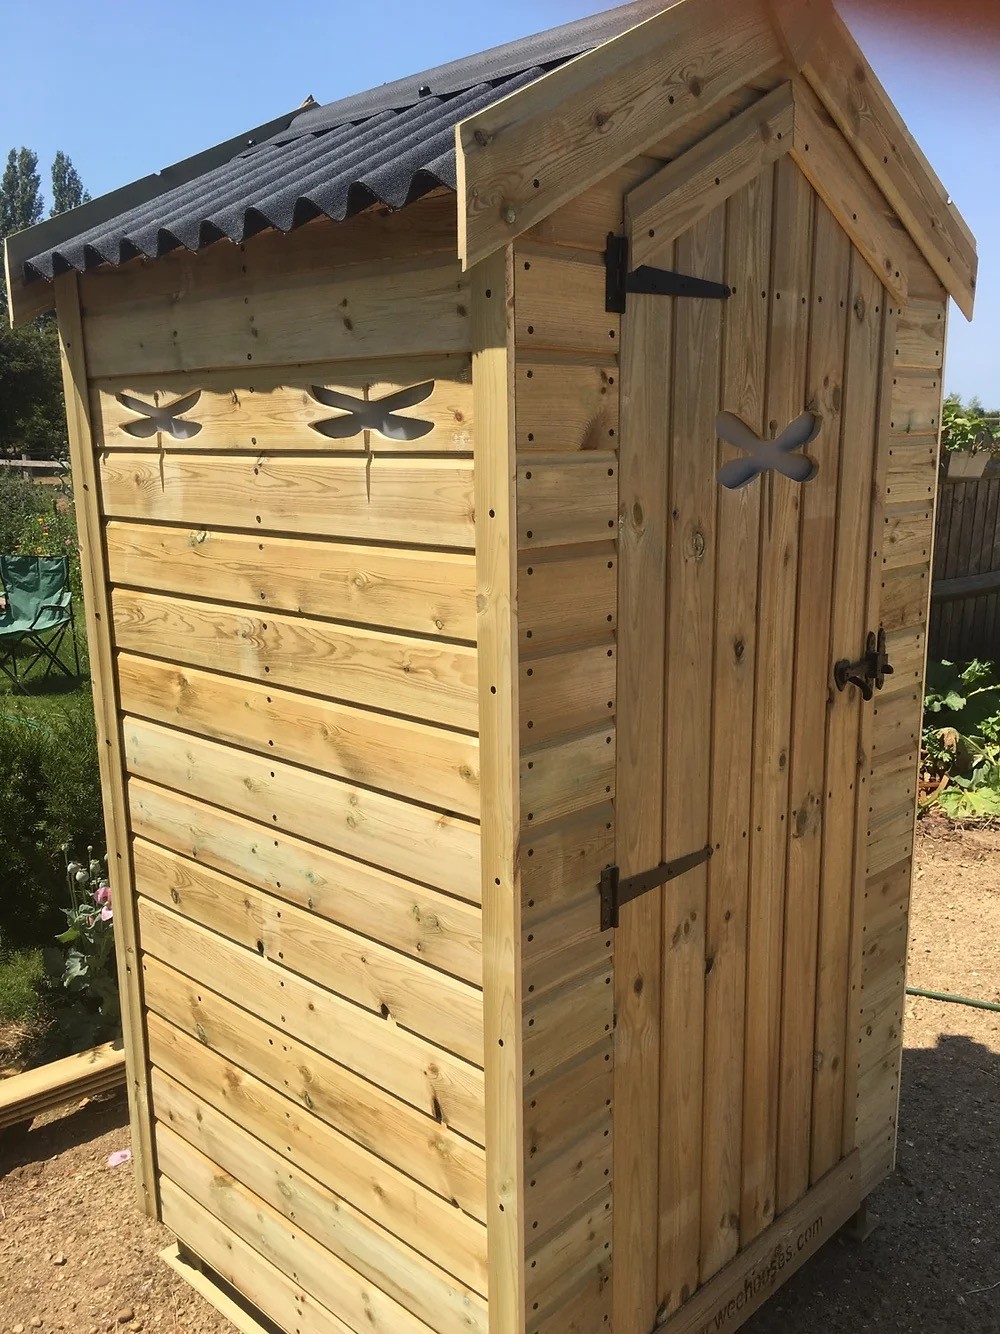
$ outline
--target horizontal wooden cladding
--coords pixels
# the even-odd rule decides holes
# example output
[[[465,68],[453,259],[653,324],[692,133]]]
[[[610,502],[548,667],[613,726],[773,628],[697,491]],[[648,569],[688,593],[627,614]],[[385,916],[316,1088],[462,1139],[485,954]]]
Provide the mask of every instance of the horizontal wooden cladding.
[[[885,497],[887,505],[910,505],[925,506],[932,503],[937,483],[937,439],[934,435],[916,436],[894,436],[889,437],[887,455]]]
[[[897,328],[896,339],[895,369],[914,368],[940,372],[943,364],[946,329],[946,307],[940,300],[911,300],[900,312]]]
[[[615,753],[613,728],[602,728],[521,751],[520,780],[522,819],[525,826],[546,823],[613,799],[615,780]]]
[[[478,825],[455,816],[449,816],[329,777],[155,724],[126,717],[122,729],[128,772],[266,824],[472,900],[478,891],[480,873]]]
[[[528,746],[592,725],[606,724],[614,718],[617,680],[617,657],[613,643],[607,635],[604,642],[589,647],[570,649],[541,656],[529,657],[522,653],[519,664],[519,706],[522,744]]]
[[[244,1009],[430,1117],[480,1144],[484,1141],[483,1071],[398,1025],[407,1021],[434,1038],[442,1026],[427,1010],[427,998],[439,987],[438,1002],[443,1008],[453,1002],[459,984],[426,970],[416,983],[422,994],[406,1016],[344,1000],[338,993],[350,992],[353,999],[371,994],[371,984],[357,963],[351,971],[351,946],[341,930],[294,909],[275,910],[268,940],[238,943],[144,897],[140,899],[140,919],[144,951],[192,979],[196,985],[207,985]],[[402,979],[412,972],[412,966],[402,960],[398,973]]]
[[[161,1122],[156,1129],[157,1155],[160,1172],[256,1250],[324,1308],[345,1322],[333,1328],[347,1330],[366,1327],[381,1334],[399,1331],[409,1334],[427,1334],[428,1326],[398,1304],[375,1283],[368,1280],[323,1245],[317,1243],[233,1177],[187,1143]]]
[[[882,564],[884,569],[895,569],[929,562],[933,535],[932,522],[932,510],[928,507],[903,509],[886,508],[882,546]]]
[[[474,732],[478,727],[475,649],[273,613],[256,614],[214,604],[119,589],[113,595],[114,634],[118,649],[158,656],[181,664],[225,671],[246,678],[367,705]]]
[[[205,890],[198,880],[204,867],[235,877],[342,926],[479,985],[482,971],[481,918],[477,907],[228,812],[134,778],[129,783],[129,811],[137,859],[146,858],[141,839],[148,839],[182,855],[167,870],[161,862],[153,871],[178,895],[215,893],[211,884]]]
[[[522,653],[564,644],[592,643],[615,629],[617,622],[617,552],[611,542],[596,547],[540,549],[519,552],[518,561],[518,619],[519,645]]]
[[[240,455],[109,451],[102,456],[99,476],[105,517],[173,522],[202,527],[218,526],[296,535],[321,536],[472,549],[474,518],[471,463],[444,458],[423,459],[305,455]]]
[[[468,281],[454,258],[443,256],[305,272],[292,277],[275,266],[216,289],[199,281],[177,301],[168,294],[144,300],[141,291],[135,304],[96,306],[85,288],[83,319],[91,378],[200,369],[358,358],[469,351]]]
[[[558,910],[577,899],[588,888],[592,889],[595,904],[602,870],[614,860],[614,808],[606,796],[603,803],[546,824],[535,818],[523,828],[521,839],[521,860],[525,923]]]
[[[940,424],[940,412],[942,393],[940,372],[925,370],[900,370],[893,373],[890,413],[890,431],[896,434],[913,434],[920,435],[935,434]]]
[[[325,700],[276,687],[121,653],[118,664],[120,702],[126,712],[278,758],[445,810],[476,818],[479,813],[478,741],[462,734]]]
[[[925,564],[883,572],[880,607],[882,623],[887,631],[924,623],[926,615],[928,591],[929,567]]]
[[[122,266],[103,266],[80,276],[82,302],[89,314],[164,297],[171,303],[184,299],[197,285],[220,292],[244,294],[248,283],[260,275],[302,280],[346,264],[370,266],[373,261],[397,260],[406,255],[454,255],[456,219],[455,192],[441,188],[400,211],[377,205],[341,222],[319,217],[286,234],[270,228],[239,244],[222,242],[194,253],[180,248],[153,260],[137,259]]]
[[[599,1194],[589,1200],[570,1218],[563,1220],[562,1227],[543,1238],[530,1235],[526,1251],[530,1272],[532,1306],[536,1304],[541,1314],[564,1294],[566,1274],[575,1272],[589,1261],[592,1267],[607,1265],[611,1259],[611,1189],[606,1184]]]
[[[516,440],[520,453],[606,450],[616,447],[619,415],[617,362],[614,358],[592,364],[570,361],[533,359],[523,353],[518,359],[516,374]]]
[[[360,1276],[443,1334],[486,1334],[486,1306],[481,1298],[342,1198],[210,1107],[206,1107],[171,1077],[154,1071],[153,1092],[158,1122],[168,1130],[162,1139],[161,1169],[190,1188],[203,1179],[206,1163],[219,1174],[212,1183],[210,1194],[228,1196],[232,1184],[237,1182],[323,1247],[332,1258],[335,1273],[341,1262],[353,1271],[343,1279],[346,1284]]]
[[[547,917],[532,911],[523,918],[521,951],[523,991],[527,995],[538,996],[568,984],[580,976],[604,966],[612,958],[613,934],[599,931],[600,905],[596,885],[583,887],[580,896]]]
[[[476,637],[475,565],[473,555],[307,540],[206,529],[111,521],[106,527],[109,579],[114,584],[197,597],[471,641]]]
[[[200,1107],[215,1109],[307,1174],[478,1292],[486,1293],[486,1228],[452,1203],[372,1153],[289,1098],[287,1089],[278,1091],[209,1049],[200,1041],[152,1013],[148,1017],[150,1044],[155,1066],[189,1089]]]
[[[541,246],[523,244],[517,248],[515,262],[516,303],[515,308],[515,337],[518,347],[528,351],[535,349],[560,349],[605,355],[618,352],[621,316],[605,311],[605,269],[602,256],[555,247],[549,253]],[[519,390],[523,378],[519,373],[517,382]]]
[[[598,454],[531,458],[520,457],[517,468],[517,529],[519,550],[558,545],[595,542],[614,537],[617,529],[618,471],[617,456],[612,451]]]
[[[202,1260],[227,1283],[252,1303],[255,1308],[301,1334],[353,1334],[349,1326],[322,1307],[295,1282],[232,1231],[218,1222],[212,1211],[201,1206],[167,1177],[161,1176],[158,1183],[163,1223],[180,1239],[188,1250]]]
[[[873,705],[873,717],[871,746],[873,762],[880,763],[883,757],[896,751],[912,749],[917,743],[921,729],[922,713],[921,703],[922,693],[915,688],[884,697],[876,695]]]
[[[210,989],[147,955],[142,959],[147,1006],[165,1022],[203,1043],[229,1064],[258,1078],[361,1145],[482,1221],[485,1209],[484,1153],[479,1146],[342,1067],[329,1058],[257,1018]]]
[[[549,1075],[611,1034],[614,1022],[614,998],[611,973],[612,965],[610,957],[606,957],[597,971],[571,981],[557,991],[526,998],[523,1016],[523,1045],[525,1078],[529,1082]]]
[[[414,358],[400,361],[334,362],[298,367],[276,367],[139,376],[98,382],[91,387],[96,448],[129,449],[175,445],[172,432],[136,435],[147,419],[140,410],[143,405],[163,410],[191,395],[197,400],[180,415],[185,427],[177,443],[187,450],[258,450],[262,452],[319,450],[467,452],[473,451],[471,365],[467,355],[438,358]],[[425,385],[428,393],[415,404],[393,410],[389,402],[380,429],[365,427],[364,405]],[[351,413],[342,407],[327,407],[314,390],[332,390],[355,401],[360,410],[356,432],[350,433]],[[345,434],[330,436],[330,427]]]

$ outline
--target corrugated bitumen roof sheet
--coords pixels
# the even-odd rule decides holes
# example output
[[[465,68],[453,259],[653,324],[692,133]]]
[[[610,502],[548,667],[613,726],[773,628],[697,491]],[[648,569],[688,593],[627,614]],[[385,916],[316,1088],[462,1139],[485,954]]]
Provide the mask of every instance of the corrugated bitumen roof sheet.
[[[641,0],[327,105],[309,105],[285,129],[261,143],[250,142],[232,158],[198,176],[25,260],[24,281],[75,269],[82,272],[105,263],[116,265],[138,256],[156,257],[182,247],[194,252],[224,237],[238,243],[270,226],[286,232],[319,216],[341,221],[376,203],[399,209],[440,185],[456,189],[455,125],[573,57],[620,34],[663,6],[654,0]]]

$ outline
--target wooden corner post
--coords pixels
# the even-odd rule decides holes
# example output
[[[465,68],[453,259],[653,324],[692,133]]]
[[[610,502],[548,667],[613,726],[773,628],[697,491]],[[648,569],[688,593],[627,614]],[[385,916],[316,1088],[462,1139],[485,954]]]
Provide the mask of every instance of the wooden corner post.
[[[519,857],[518,706],[516,660],[516,474],[513,401],[513,261],[510,247],[504,247],[473,268],[470,285],[472,302],[478,660],[482,804],[483,952],[486,1099],[489,1314],[490,1334],[515,1334],[525,1328],[521,976],[521,891]]]
[[[125,1052],[134,1168],[141,1207],[150,1217],[159,1218],[150,1104],[149,1077],[138,947],[138,925],[132,866],[119,714],[118,686],[112,643],[111,614],[89,399],[78,277],[73,272],[55,279],[61,359],[83,581],[109,869],[113,895],[116,949]]]

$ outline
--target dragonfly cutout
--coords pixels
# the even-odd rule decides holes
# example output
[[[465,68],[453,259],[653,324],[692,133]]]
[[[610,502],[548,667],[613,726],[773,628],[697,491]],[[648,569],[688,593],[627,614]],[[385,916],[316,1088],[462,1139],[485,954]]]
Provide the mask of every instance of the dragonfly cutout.
[[[736,415],[724,411],[716,420],[716,430],[719,437],[743,451],[744,457],[729,460],[720,467],[717,474],[718,482],[730,489],[738,489],[747,485],[759,475],[776,472],[798,483],[808,482],[818,474],[818,464],[806,454],[797,453],[817,437],[823,420],[808,410],[794,420],[773,440],[762,439]]]
[[[158,433],[166,434],[177,440],[187,440],[198,434],[202,428],[202,423],[182,420],[183,414],[189,412],[199,401],[202,391],[197,390],[168,404],[163,406],[148,403],[129,394],[121,392],[116,395],[117,399],[125,408],[140,415],[140,419],[122,424],[122,430],[136,438],[147,439]]]
[[[426,435],[434,429],[434,422],[397,415],[399,410],[412,407],[426,400],[433,392],[436,382],[432,380],[411,387],[396,391],[378,400],[366,400],[340,391],[312,385],[310,392],[316,401],[328,407],[339,409],[346,415],[325,419],[311,423],[313,429],[332,439],[345,439],[355,436],[365,430],[372,430],[391,440],[414,441]]]

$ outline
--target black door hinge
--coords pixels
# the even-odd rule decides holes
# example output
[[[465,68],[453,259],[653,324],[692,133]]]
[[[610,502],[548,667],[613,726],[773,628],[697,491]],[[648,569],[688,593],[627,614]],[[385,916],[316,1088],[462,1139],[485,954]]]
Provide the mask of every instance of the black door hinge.
[[[626,293],[632,293],[725,300],[731,296],[731,288],[725,284],[644,265],[629,272],[629,243],[627,238],[609,232],[605,254],[606,276],[606,311],[616,313],[624,313],[626,309]]]
[[[600,885],[601,913],[601,930],[606,931],[619,926],[619,910],[622,905],[706,862],[713,854],[712,846],[708,845],[696,851],[663,863],[647,871],[622,879],[618,865],[607,867],[602,874]]]
[[[834,664],[834,679],[839,691],[843,691],[849,683],[861,691],[864,700],[871,701],[875,689],[882,690],[886,675],[892,675],[894,670],[889,661],[884,627],[880,627],[877,633],[873,631],[868,632],[864,657],[855,662],[845,659],[840,660]]]

